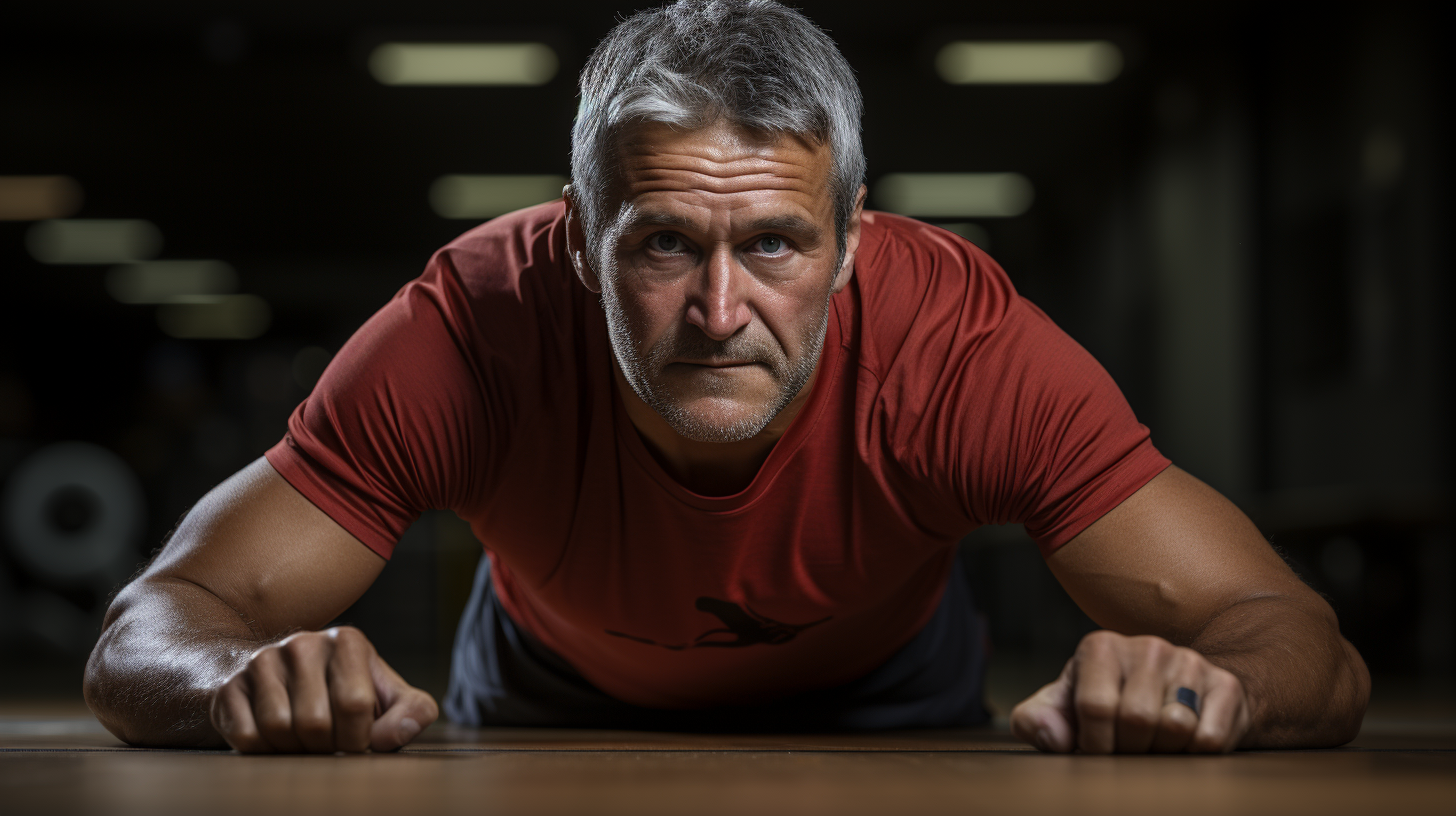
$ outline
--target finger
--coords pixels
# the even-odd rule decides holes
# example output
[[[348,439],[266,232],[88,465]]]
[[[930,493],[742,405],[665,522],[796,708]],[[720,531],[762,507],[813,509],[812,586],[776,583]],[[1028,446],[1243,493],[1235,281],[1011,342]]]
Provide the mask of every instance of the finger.
[[[1017,737],[1042,751],[1065,753],[1075,749],[1076,734],[1073,726],[1072,695],[1073,686],[1070,675],[1070,661],[1057,680],[1044,686],[1013,709],[1010,720],[1013,732]]]
[[[1159,725],[1165,700],[1166,681],[1160,668],[1156,664],[1144,663],[1134,670],[1125,683],[1119,700],[1115,727],[1116,751],[1126,753],[1146,753],[1150,748]]]
[[[1121,661],[1109,639],[1088,636],[1078,650],[1074,670],[1074,700],[1078,749],[1084,752],[1102,754],[1111,753],[1115,747],[1115,722],[1124,679]]]
[[[361,636],[355,637],[336,630],[330,630],[330,636],[335,642],[333,654],[329,662],[327,679],[334,727],[334,744],[337,750],[348,752],[364,752],[370,748],[370,731],[375,719],[376,699],[369,661],[374,649]]]
[[[311,635],[293,638],[280,646],[288,670],[286,678],[289,695],[293,734],[303,749],[313,753],[333,753],[335,749],[330,704],[330,696],[325,673],[325,666],[330,650],[327,640]]]
[[[1208,681],[1208,690],[1202,702],[1202,712],[1195,730],[1185,750],[1193,752],[1210,753],[1233,751],[1248,729],[1249,718],[1246,697],[1238,678],[1225,670],[1215,669]]]
[[[378,701],[383,710],[379,718],[374,721],[370,731],[370,744],[373,751],[394,751],[413,740],[421,731],[438,717],[438,706],[429,694],[408,684],[375,653],[369,660]]]
[[[213,726],[231,748],[243,753],[261,753],[270,751],[271,747],[262,739],[254,719],[244,677],[228,680],[219,690],[211,705],[210,716]]]
[[[1192,742],[1192,735],[1198,728],[1198,714],[1176,699],[1179,686],[1172,686],[1169,690],[1168,701],[1164,702],[1158,720],[1158,731],[1153,738],[1153,744],[1149,749],[1159,753],[1178,753],[1188,749],[1188,743]],[[1185,684],[1182,688],[1195,688]]]
[[[293,731],[292,711],[287,688],[283,681],[285,670],[276,648],[265,648],[255,655],[247,669],[252,689],[252,714],[262,738],[273,751],[299,753],[303,748]]]

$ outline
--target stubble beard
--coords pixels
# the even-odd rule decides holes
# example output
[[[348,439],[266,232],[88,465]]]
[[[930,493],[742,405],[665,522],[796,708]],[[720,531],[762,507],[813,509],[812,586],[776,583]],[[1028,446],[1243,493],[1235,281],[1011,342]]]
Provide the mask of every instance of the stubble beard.
[[[644,352],[633,338],[633,331],[618,298],[613,283],[603,279],[602,298],[611,347],[619,367],[632,390],[682,437],[699,442],[726,443],[748,440],[762,431],[798,394],[813,375],[827,334],[830,292],[824,299],[813,333],[801,340],[795,360],[790,360],[782,347],[768,338],[741,332],[717,342],[684,323]],[[690,410],[671,395],[661,376],[666,365],[675,359],[702,360],[711,358],[750,361],[767,366],[778,388],[775,396],[756,412],[727,421],[718,421]],[[698,396],[733,398],[732,387],[716,379],[710,381],[709,392]]]

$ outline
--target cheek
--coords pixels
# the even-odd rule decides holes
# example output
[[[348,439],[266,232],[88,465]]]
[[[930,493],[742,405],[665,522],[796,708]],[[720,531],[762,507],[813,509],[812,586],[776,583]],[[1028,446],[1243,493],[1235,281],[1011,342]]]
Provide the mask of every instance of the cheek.
[[[780,342],[791,355],[797,353],[804,341],[811,339],[817,331],[827,305],[828,293],[817,287],[811,291],[797,292],[763,300],[758,313],[768,329]]]
[[[665,291],[644,291],[639,287],[614,286],[613,298],[625,328],[629,331],[635,344],[642,350],[650,348],[665,334],[670,331],[677,315],[671,306],[673,295]]]

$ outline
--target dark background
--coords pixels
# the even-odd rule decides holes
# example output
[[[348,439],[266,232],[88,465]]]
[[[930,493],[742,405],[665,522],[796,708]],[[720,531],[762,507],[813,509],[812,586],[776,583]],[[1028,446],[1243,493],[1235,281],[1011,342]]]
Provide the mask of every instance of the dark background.
[[[1107,365],[1164,453],[1238,502],[1308,581],[1327,596],[1376,675],[1378,696],[1438,696],[1456,687],[1456,563],[1452,519],[1450,50],[1432,3],[1170,3],[1025,1],[1014,3],[805,3],[802,8],[834,37],[859,74],[866,102],[865,135],[870,184],[889,171],[1018,171],[1035,185],[1036,203],[1021,217],[977,221],[984,243],[1022,290]],[[605,3],[269,2],[11,3],[0,18],[0,175],[68,174],[85,190],[78,218],[147,218],[166,236],[161,258],[222,258],[273,311],[269,330],[256,340],[172,340],[159,330],[155,306],[121,305],[105,292],[105,266],[45,266],[26,251],[29,222],[0,222],[0,491],[18,491],[14,473],[53,444],[82,440],[117,454],[141,486],[141,532],[118,537],[110,566],[81,577],[34,569],[4,525],[0,528],[0,693],[74,696],[107,599],[199,496],[275,442],[326,358],[442,244],[472,224],[437,217],[426,200],[430,182],[445,173],[566,173],[577,69],[623,7]],[[410,678],[439,693],[448,646],[479,547],[453,515],[430,514],[412,529],[378,585],[348,614]],[[967,541],[996,639],[998,704],[1049,678],[1090,624],[1060,592],[1019,529],[983,529]],[[370,47],[386,40],[438,39],[546,41],[562,61],[556,79],[538,88],[384,87],[365,68]],[[1112,39],[1125,55],[1124,72],[1108,85],[1043,87],[947,86],[932,69],[937,47],[953,38]],[[53,496],[53,520],[62,533],[95,521]]]

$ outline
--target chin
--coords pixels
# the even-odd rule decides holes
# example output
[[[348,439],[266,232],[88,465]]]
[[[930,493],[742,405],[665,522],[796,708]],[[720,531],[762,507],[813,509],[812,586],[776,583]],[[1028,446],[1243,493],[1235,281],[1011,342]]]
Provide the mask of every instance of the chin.
[[[766,411],[762,406],[746,406],[740,403],[715,399],[698,399],[690,405],[673,404],[658,408],[658,412],[677,434],[693,441],[713,443],[727,443],[744,441],[760,433],[771,421],[777,412]]]

